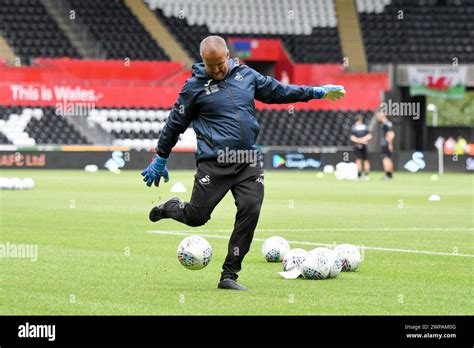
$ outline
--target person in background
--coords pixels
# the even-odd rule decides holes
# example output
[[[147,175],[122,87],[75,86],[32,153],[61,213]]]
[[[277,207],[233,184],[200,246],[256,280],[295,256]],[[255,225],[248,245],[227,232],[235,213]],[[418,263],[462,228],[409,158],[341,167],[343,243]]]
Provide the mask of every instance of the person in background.
[[[394,170],[393,162],[391,157],[393,152],[393,142],[395,135],[392,122],[389,121],[385,113],[380,111],[376,113],[377,120],[379,121],[381,129],[381,154],[383,166],[385,173],[384,180],[389,180],[393,179],[393,168]]]
[[[452,155],[454,153],[456,146],[456,142],[454,138],[452,137],[450,137],[445,141],[444,146],[444,154],[448,155]]]
[[[465,148],[467,144],[467,142],[462,136],[458,136],[456,146],[455,144],[455,149],[454,153],[457,155],[461,155],[465,154]]]
[[[369,180],[370,163],[368,159],[368,151],[367,146],[368,142],[372,139],[372,136],[368,129],[367,125],[364,122],[362,115],[356,115],[355,122],[351,128],[351,140],[354,144],[354,151],[356,159],[355,161],[358,169],[358,179],[364,178],[366,180]]]

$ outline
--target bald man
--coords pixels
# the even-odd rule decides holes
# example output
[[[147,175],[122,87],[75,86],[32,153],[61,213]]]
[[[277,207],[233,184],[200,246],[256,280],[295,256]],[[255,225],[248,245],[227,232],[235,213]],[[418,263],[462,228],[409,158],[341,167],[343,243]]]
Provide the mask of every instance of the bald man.
[[[281,84],[271,77],[262,75],[248,66],[236,64],[230,57],[225,40],[218,36],[208,36],[200,43],[200,52],[203,62],[192,66],[192,77],[186,81],[160,135],[156,149],[156,155],[150,164],[142,173],[143,179],[149,187],[159,185],[162,176],[166,183],[169,179],[167,160],[180,134],[184,132],[191,123],[197,138],[197,150],[195,154],[197,168],[192,195],[189,202],[184,202],[175,197],[153,208],[148,216],[152,222],[170,218],[192,227],[204,225],[210,218],[212,212],[228,191],[232,191],[237,209],[234,226],[228,245],[228,253],[223,265],[218,289],[247,290],[244,286],[237,283],[238,273],[241,269],[243,259],[249,250],[257,224],[264,196],[264,174],[259,164],[256,142],[260,127],[254,115],[255,111],[254,99],[267,103],[283,103],[306,102],[312,99],[322,99],[337,100],[346,95],[343,86],[329,85],[318,87],[301,86]]]

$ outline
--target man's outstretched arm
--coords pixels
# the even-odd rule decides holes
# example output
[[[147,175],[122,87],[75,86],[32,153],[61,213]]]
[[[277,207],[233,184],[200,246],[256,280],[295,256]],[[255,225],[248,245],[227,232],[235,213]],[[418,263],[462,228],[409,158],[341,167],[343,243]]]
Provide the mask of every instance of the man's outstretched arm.
[[[175,146],[179,138],[179,135],[185,132],[192,120],[193,116],[193,97],[190,93],[189,87],[186,82],[179,95],[177,100],[172,109],[164,127],[162,129],[156,149],[156,155],[146,169],[142,171],[143,180],[150,188],[152,184],[158,187],[162,176],[167,183],[169,180],[169,176],[167,166],[167,161],[172,148]]]
[[[252,70],[255,75],[255,99],[265,103],[283,103],[306,102],[312,99],[322,99],[337,100],[345,96],[346,92],[343,86],[337,85],[325,85],[317,87],[292,85],[283,84],[269,76],[265,76],[253,70]]]

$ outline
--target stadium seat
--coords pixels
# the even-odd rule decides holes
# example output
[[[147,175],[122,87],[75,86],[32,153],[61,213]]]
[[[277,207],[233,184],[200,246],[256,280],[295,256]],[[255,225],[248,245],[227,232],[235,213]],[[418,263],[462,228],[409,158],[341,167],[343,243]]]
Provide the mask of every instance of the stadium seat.
[[[2,0],[0,3],[0,15],[1,31],[9,44],[20,58],[23,64],[30,64],[33,57],[81,57],[43,6],[40,0],[17,1],[13,0]]]
[[[139,150],[150,150],[155,147],[160,134],[170,110],[146,109],[123,109],[114,108],[110,109],[93,109],[89,115],[89,120],[97,124],[108,133],[112,134],[115,138],[114,145],[120,145],[129,146]],[[196,139],[193,129],[188,129],[180,138],[176,146],[179,147],[187,147],[196,148]]]
[[[356,0],[368,61],[372,64],[381,63],[439,63],[452,64],[453,58],[457,58],[460,64],[474,62],[474,45],[473,34],[474,2],[469,0],[450,0],[446,1],[430,0]]]
[[[211,0],[201,1],[199,6],[192,0],[146,0],[149,6],[168,28],[177,39],[185,50],[197,61],[201,61],[199,53],[199,43],[205,37],[212,34],[220,35],[225,38],[232,37],[248,37],[281,39],[295,62],[306,63],[318,63],[341,62],[342,56],[337,28],[337,21],[333,0],[306,1],[292,0],[267,0],[263,1],[241,0],[230,2],[215,2]]]
[[[71,4],[77,13],[102,47],[106,51],[107,59],[122,59],[126,58],[142,60],[169,60],[168,56],[163,51],[125,4],[123,0],[113,1],[77,0],[70,0]]]
[[[285,111],[273,109],[256,110],[256,118],[261,126],[261,130],[256,144],[267,146],[350,146],[350,130],[357,114],[362,114],[367,124],[370,120],[373,114],[368,111],[351,110],[347,111],[322,110],[318,111],[308,110],[299,110],[292,114]],[[91,112],[89,119],[98,124],[107,132],[115,137],[114,145],[124,145],[149,150],[154,148],[170,110],[146,109],[102,109]],[[180,137],[176,147],[196,147],[196,138],[193,130],[190,128]],[[133,122],[127,121],[131,115],[144,115]],[[121,115],[118,119],[113,120],[110,114],[114,111]]]
[[[301,110],[297,111],[293,114],[280,110],[257,110],[256,117],[262,127],[256,144],[268,146],[350,146],[350,129],[354,121],[357,114],[363,115],[367,124],[370,120],[372,113],[367,111],[340,111],[336,114],[333,110],[323,110],[317,111]]]
[[[0,144],[12,144],[22,146],[49,144],[88,144],[87,140],[63,117],[55,115],[55,109],[52,107],[35,107],[5,106],[0,106],[0,121],[2,124],[0,135]]]

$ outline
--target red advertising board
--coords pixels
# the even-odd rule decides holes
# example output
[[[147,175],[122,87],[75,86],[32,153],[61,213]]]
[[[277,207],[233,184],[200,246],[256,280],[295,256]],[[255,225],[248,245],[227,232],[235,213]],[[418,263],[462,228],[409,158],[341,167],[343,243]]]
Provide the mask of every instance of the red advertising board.
[[[62,103],[65,110],[70,103],[84,103],[88,108],[99,107],[169,108],[171,108],[175,102],[184,81],[191,74],[178,62],[136,62],[65,59],[52,59],[36,59],[36,66],[20,67],[10,67],[0,64],[0,105],[48,106],[57,106]],[[329,83],[345,85],[347,93],[346,97],[336,102],[314,100],[307,103],[281,104],[268,105],[256,101],[256,108],[297,109],[349,109],[372,110],[379,107],[381,92],[388,88],[388,77],[384,74],[355,74],[344,72],[339,65],[293,64],[282,51],[281,45],[276,45],[274,40],[259,40],[260,48],[268,46],[267,58],[276,59],[280,56],[279,69],[287,69],[293,76],[291,82],[295,84],[314,86]],[[264,50],[259,49],[257,54],[264,55]]]

